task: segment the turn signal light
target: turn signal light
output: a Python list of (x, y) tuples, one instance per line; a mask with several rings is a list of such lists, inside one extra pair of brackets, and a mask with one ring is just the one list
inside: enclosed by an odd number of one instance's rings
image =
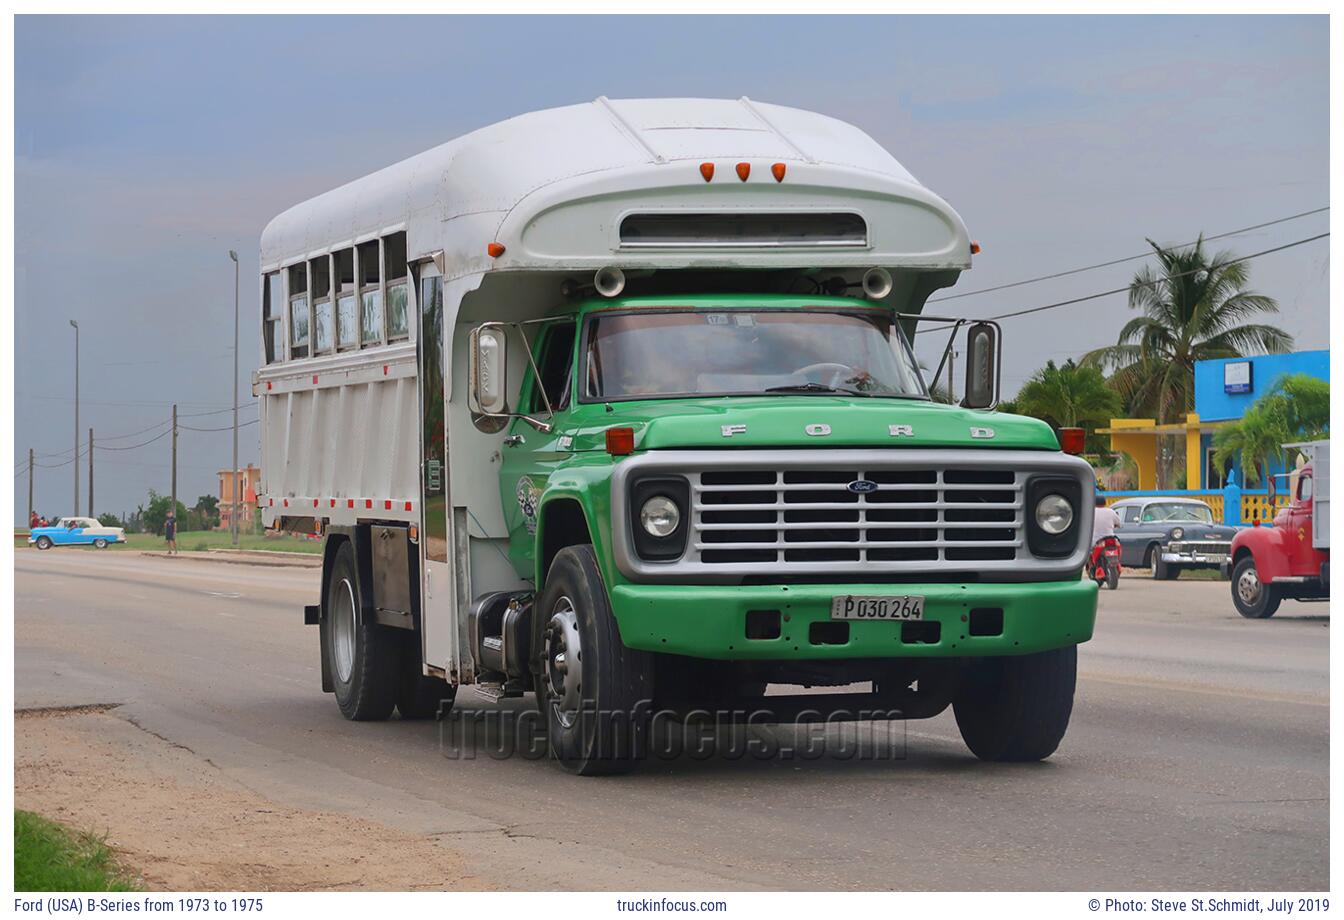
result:
[(623, 456), (631, 454), (634, 450), (634, 429), (630, 427), (616, 427), (605, 430), (605, 444), (607, 452), (614, 456)]
[(972, 240), (970, 244), (970, 250), (973, 255), (981, 253), (981, 246), (979, 242)]
[(708, 182), (712, 180), (715, 170), (714, 164), (711, 162), (705, 162), (699, 165), (699, 169), (700, 173), (705, 181)]
[(505, 251), (505, 246), (498, 242), (492, 242), (488, 244), (487, 249), (488, 255), (493, 258), (499, 258)]
[(1085, 428), (1064, 427), (1059, 429), (1059, 440), (1063, 451), (1068, 454), (1077, 455), (1083, 453), (1085, 437)]
[(782, 163), (776, 163), (771, 166), (771, 171), (774, 177), (777, 182), (782, 182), (786, 172), (786, 164)]
[(742, 182), (746, 182), (749, 176), (751, 167), (749, 163), (743, 162), (736, 165), (736, 172)]

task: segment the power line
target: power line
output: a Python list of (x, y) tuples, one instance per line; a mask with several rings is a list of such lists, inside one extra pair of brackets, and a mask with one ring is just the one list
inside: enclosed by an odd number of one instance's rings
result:
[[(1174, 278), (1183, 277), (1216, 268), (1241, 263), (1258, 257), (1292, 248), (1329, 237), (1331, 233), (1327, 232), (1232, 259), (1215, 265), (1167, 275), (1149, 282), (1133, 282), (1126, 286), (1070, 299), (987, 317), (991, 320), (1001, 320), (1041, 312), (1130, 291), (1134, 286), (1156, 286)], [(950, 324), (922, 330), (918, 330), (916, 334), (925, 334), (946, 330), (954, 327)]]
[[(934, 303), (953, 300), (1007, 289), (1047, 280), (1051, 280), (1101, 268), (1152, 257), (1154, 253), (1150, 252), (1111, 260), (1104, 262), (980, 289), (973, 290), (931, 299), (925, 303)], [(1329, 205), (1242, 228), (1210, 236), (1202, 237), (1203, 241), (1218, 240), (1328, 211)], [(1200, 241), (1196, 240), (1168, 248), (1184, 248)]]
[[(179, 425), (179, 429), (201, 432), (211, 432), (228, 431), (233, 429), (232, 425), (214, 428), (201, 428), (183, 425)], [(257, 423), (260, 419), (252, 419), (252, 420), (238, 424), (239, 429)]]
[(121, 451), (137, 449), (153, 443), (167, 436), (172, 432), (171, 427), (152, 438), (134, 445), (122, 446), (110, 446), (96, 445), (96, 449), (108, 451)]

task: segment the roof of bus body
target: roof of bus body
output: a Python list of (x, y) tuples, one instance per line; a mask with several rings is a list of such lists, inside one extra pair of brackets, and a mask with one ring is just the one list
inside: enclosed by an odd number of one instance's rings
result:
[[(400, 229), (407, 229), (411, 259), (442, 248), (454, 275), (497, 268), (575, 268), (603, 265), (781, 267), (800, 261), (799, 251), (660, 252), (642, 247), (638, 253), (618, 253), (617, 224), (630, 209), (661, 211), (860, 211), (868, 222), (869, 240), (864, 252), (810, 251), (801, 259), (809, 265), (872, 264), (928, 270), (965, 269), (970, 265), (969, 239), (960, 217), (863, 131), (837, 119), (797, 109), (746, 100), (694, 99), (599, 100), (531, 113), (490, 125), (294, 206), (272, 220), (261, 235), (261, 264), (267, 269)], [(491, 259), (485, 250), (492, 241), (505, 245), (504, 255)], [(715, 163), (712, 181), (704, 179), (698, 164)], [(739, 180), (737, 163), (751, 164), (750, 178)], [(783, 179), (777, 179), (771, 166), (784, 164)]]

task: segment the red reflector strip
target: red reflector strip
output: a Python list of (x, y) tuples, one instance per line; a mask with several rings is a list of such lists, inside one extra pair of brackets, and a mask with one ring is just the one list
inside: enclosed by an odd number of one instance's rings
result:
[(371, 499), (365, 499), (365, 505), (366, 509), (370, 509), (373, 507), (373, 503)]
[(319, 505), (319, 499), (314, 498), (316, 499), (313, 499), (313, 504), (314, 508), (318, 507)]
[(272, 499), (268, 499), (268, 505), (271, 507), (275, 506), (274, 505), (274, 500)]
[(408, 512), (412, 510), (412, 502), (408, 501), (405, 504), (404, 510)]
[(334, 498), (330, 499), (330, 507), (334, 508), (336, 504), (336, 500)]
[(269, 381), (267, 381), (267, 390), (272, 390), (273, 388), (273, 382)]
[(288, 501), (289, 500), (285, 499), (283, 501), (283, 505), (284, 507), (288, 507)]
[(389, 366), (387, 365), (383, 365), (383, 372), (384, 376), (387, 376), (389, 372)]
[(318, 375), (313, 375), (312, 380), (312, 382), (315, 386), (318, 382)]
[(348, 502), (347, 507), (353, 510), (354, 506), (354, 499), (348, 499)]
[(385, 500), (384, 506), (385, 510), (391, 510), (392, 506), (392, 500)]

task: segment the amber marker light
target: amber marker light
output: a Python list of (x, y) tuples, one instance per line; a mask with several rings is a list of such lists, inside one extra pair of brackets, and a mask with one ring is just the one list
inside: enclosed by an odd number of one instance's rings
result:
[(1069, 454), (1078, 455), (1084, 451), (1085, 429), (1077, 427), (1064, 427), (1059, 429), (1059, 440), (1063, 451)]
[(715, 170), (715, 165), (711, 162), (705, 162), (699, 165), (699, 171), (705, 182), (710, 182), (713, 178)]
[(737, 174), (741, 181), (745, 182), (749, 178), (751, 167), (749, 163), (743, 162), (737, 164), (735, 168)]
[(487, 252), (490, 257), (497, 258), (504, 254), (505, 250), (505, 246), (498, 242), (490, 242), (487, 247)]
[(634, 452), (634, 429), (630, 427), (614, 427), (606, 430), (605, 435), (605, 441), (606, 451), (613, 456), (625, 456)]
[(786, 164), (782, 163), (776, 163), (772, 165), (771, 170), (772, 174), (777, 182), (782, 182), (785, 176), (786, 170)]

